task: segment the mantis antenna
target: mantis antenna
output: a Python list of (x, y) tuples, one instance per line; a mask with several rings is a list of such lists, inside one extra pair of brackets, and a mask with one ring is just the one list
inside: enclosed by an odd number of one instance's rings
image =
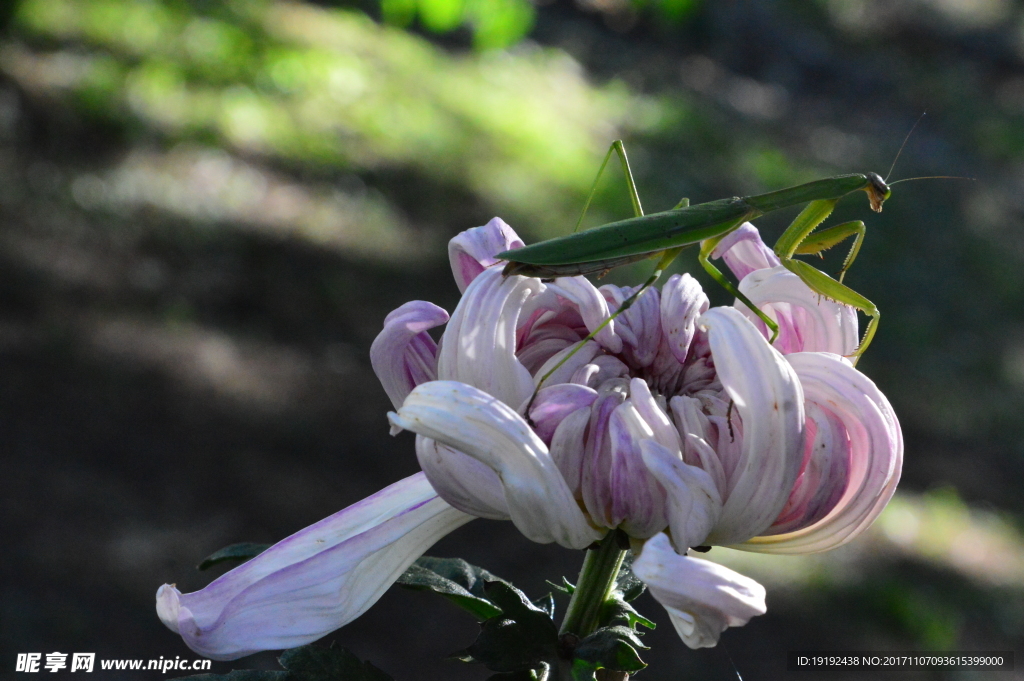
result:
[(914, 130), (926, 114), (926, 112), (922, 112), (922, 113), (913, 125), (907, 134), (896, 155), (888, 172), (885, 177), (885, 182), (888, 183), (888, 178), (891, 174), (906, 144)]

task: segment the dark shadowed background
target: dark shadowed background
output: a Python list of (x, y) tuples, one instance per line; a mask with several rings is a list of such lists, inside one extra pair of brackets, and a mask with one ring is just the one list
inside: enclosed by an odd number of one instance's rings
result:
[[(99, 658), (195, 657), (154, 615), (154, 591), (165, 581), (193, 591), (213, 578), (194, 565), (213, 550), (238, 541), (273, 542), (417, 470), (411, 436), (387, 436), (388, 401), (369, 365), (368, 349), (388, 312), (409, 299), (427, 299), (452, 311), (459, 295), (447, 267), (445, 240), (500, 214), (529, 241), (569, 232), (609, 142), (625, 138), (646, 210), (755, 193), (845, 172), (887, 171), (907, 131), (926, 110), (890, 179), (927, 175), (969, 176), (896, 185), (882, 215), (871, 214), (861, 196), (843, 202), (833, 221), (864, 218), (870, 233), (846, 282), (877, 303), (883, 313), (879, 334), (860, 364), (894, 403), (906, 436), (906, 464), (898, 496), (874, 528), (846, 548), (816, 557), (760, 557), (715, 548), (709, 555), (765, 583), (770, 612), (726, 633), (716, 649), (690, 651), (679, 641), (660, 606), (644, 595), (639, 610), (658, 622), (640, 679), (776, 679), (786, 677), (785, 652), (797, 649), (1024, 650), (1024, 417), (1024, 4), (1008, 0), (572, 0), (368, 0), (364, 5), (232, 0), (26, 0), (4, 4), (0, 54), (0, 676), (12, 676), (17, 652), (96, 652)], [(469, 616), (430, 594), (392, 589), (366, 615), (328, 637), (402, 680), (486, 679), (487, 671), (441, 658), (471, 642), (477, 627)], [(564, 574), (574, 580), (582, 554), (527, 542), (510, 524), (480, 520), (444, 539), (430, 553), (466, 557), (539, 596)], [(621, 177), (613, 168), (587, 221), (595, 225), (630, 213)], [(270, 652), (213, 669), (277, 666)], [(914, 673), (919, 678), (1001, 678), (997, 673)], [(758, 223), (771, 242), (792, 213)], [(613, 274), (615, 282), (638, 282), (642, 268)], [(697, 273), (716, 305), (729, 299)], [(837, 271), (842, 254), (830, 254), (822, 268)]]

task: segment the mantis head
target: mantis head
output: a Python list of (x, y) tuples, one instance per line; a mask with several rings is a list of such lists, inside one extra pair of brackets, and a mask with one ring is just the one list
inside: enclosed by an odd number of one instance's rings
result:
[(868, 184), (864, 189), (868, 196), (871, 209), (876, 212), (881, 212), (883, 203), (886, 200), (891, 196), (891, 190), (889, 186), (882, 177), (875, 173), (867, 172)]

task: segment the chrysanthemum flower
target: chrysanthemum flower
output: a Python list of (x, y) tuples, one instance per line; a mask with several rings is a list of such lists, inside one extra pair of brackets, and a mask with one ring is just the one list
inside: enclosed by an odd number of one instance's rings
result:
[[(157, 594), (158, 614), (197, 653), (228, 660), (261, 650), (292, 647), (312, 641), (358, 617), (436, 540), (474, 517), (510, 519), (528, 539), (582, 549), (617, 528), (627, 532), (639, 554), (632, 568), (667, 610), (680, 636), (691, 647), (713, 646), (723, 630), (765, 612), (764, 589), (753, 580), (711, 562), (686, 555), (689, 548), (716, 544), (769, 553), (810, 553), (838, 547), (867, 527), (892, 497), (902, 464), (902, 437), (896, 417), (882, 393), (846, 359), (858, 343), (856, 311), (818, 296), (776, 260), (749, 224), (725, 238), (716, 252), (741, 280), (739, 289), (780, 324), (779, 338), (770, 346), (763, 323), (744, 306), (714, 308), (691, 276), (671, 276), (661, 291), (652, 288), (555, 371), (529, 403), (539, 381), (622, 303), (634, 289), (594, 285), (580, 276), (547, 283), (519, 276), (504, 277), (494, 254), (523, 245), (511, 228), (498, 218), (453, 238), (449, 248), (452, 269), (463, 296), (452, 317), (433, 304), (414, 300), (391, 313), (371, 350), (372, 365), (397, 410), (389, 415), (393, 431), (413, 430), (421, 472), (286, 539), (200, 591), (184, 595), (166, 584)], [(448, 322), (439, 346), (427, 331)]]

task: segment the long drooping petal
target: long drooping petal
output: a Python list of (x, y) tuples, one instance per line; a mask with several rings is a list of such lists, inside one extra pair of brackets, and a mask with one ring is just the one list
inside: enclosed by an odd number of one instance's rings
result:
[(374, 341), (370, 350), (371, 365), (394, 406), (398, 408), (415, 385), (437, 379), (437, 345), (426, 331), (448, 321), (448, 313), (443, 309), (426, 301), (411, 301), (392, 311), (385, 319), (384, 328)]
[(838, 356), (821, 353), (798, 353), (787, 357), (802, 382), (808, 401), (826, 408), (841, 420), (848, 434), (850, 451), (850, 465), (845, 492), (828, 515), (807, 527), (783, 534), (755, 538), (734, 548), (769, 553), (810, 553), (828, 550), (844, 544), (870, 525), (892, 497), (901, 473), (903, 450), (901, 429), (890, 404), (873, 382)]
[(390, 413), (389, 418), (393, 425), (436, 440), (473, 457), (493, 470), (501, 480), (512, 521), (529, 539), (541, 543), (555, 542), (571, 548), (584, 548), (602, 535), (588, 523), (545, 445), (518, 413), (495, 397), (472, 386), (454, 381), (436, 381), (420, 385), (413, 390), (398, 413)]
[(499, 268), (489, 268), (480, 273), (468, 287), (446, 328), (438, 355), (438, 379), (457, 381), (479, 388), (514, 408), (518, 408), (534, 391), (534, 379), (516, 357), (517, 322), (524, 303), (528, 297), (541, 291), (544, 285), (537, 279), (518, 276), (504, 277)]
[(484, 269), (502, 263), (493, 256), (504, 251), (523, 247), (525, 245), (512, 228), (496, 216), (484, 226), (468, 229), (450, 240), (448, 249), (450, 264), (459, 290), (464, 293), (469, 285)]
[(677, 455), (655, 441), (645, 440), (640, 443), (644, 461), (651, 473), (661, 484), (666, 492), (667, 517), (676, 549), (684, 553), (689, 548), (702, 545), (721, 515), (722, 501), (714, 480), (709, 474), (699, 467), (686, 464)]
[(633, 563), (632, 568), (637, 577), (646, 583), (652, 594), (666, 609), (680, 637), (690, 648), (713, 647), (726, 627), (746, 625), (750, 618), (766, 613), (765, 588), (752, 579), (710, 561), (679, 555), (673, 549), (667, 536), (662, 532), (646, 542), (640, 555)]
[(753, 325), (735, 308), (712, 308), (697, 321), (706, 328), (718, 376), (741, 419), (742, 445), (738, 460), (724, 467), (729, 474), (722, 515), (709, 538), (710, 543), (727, 545), (744, 541), (761, 533), (770, 526), (784, 506), (799, 473), (803, 458), (804, 432), (803, 392), (795, 372), (783, 356), (770, 345)]
[(182, 594), (172, 585), (164, 585), (157, 591), (157, 612), (162, 621), (198, 653), (217, 660), (235, 659), (258, 651), (290, 648), (309, 643), (353, 620), (371, 606), (417, 557), (443, 536), (474, 518), (451, 507), (438, 497), (421, 472), (396, 483), (370, 497), (296, 533), (197, 592)]

